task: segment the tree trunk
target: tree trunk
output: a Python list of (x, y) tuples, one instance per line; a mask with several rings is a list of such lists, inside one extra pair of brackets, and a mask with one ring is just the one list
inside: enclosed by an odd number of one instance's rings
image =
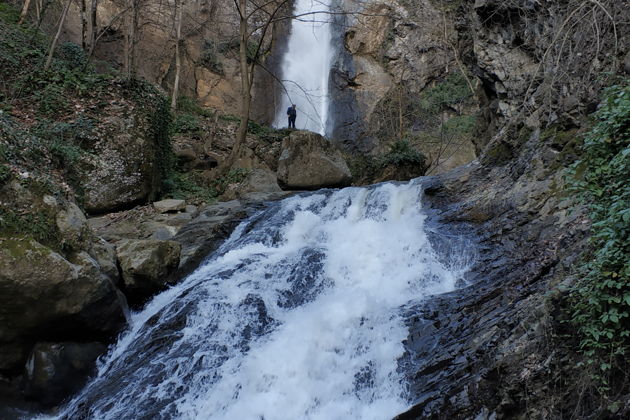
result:
[(128, 78), (136, 78), (136, 53), (135, 51), (137, 34), (139, 17), (139, 7), (138, 0), (128, 0), (128, 12), (125, 16), (126, 27), (124, 61), (124, 72)]
[(94, 52), (97, 40), (97, 18), (98, 0), (91, 0), (90, 13), (90, 31), (89, 50), (87, 54), (87, 60), (89, 61), (92, 56)]
[(181, 67), (180, 49), (181, 37), (182, 16), (185, 0), (181, 0), (179, 7), (176, 14), (176, 34), (175, 57), (175, 76), (172, 94), (171, 107), (172, 111), (176, 109), (178, 96)]
[(25, 0), (20, 16), (18, 23), (18, 25), (21, 25), (24, 21), (28, 12), (31, 0)]
[(241, 99), (240, 122), (237, 132), (234, 145), (230, 154), (226, 161), (219, 171), (220, 176), (229, 170), (239, 158), (241, 152), (242, 146), (245, 141), (247, 132), (251, 103), (251, 94), (250, 69), (247, 62), (247, 51), (248, 29), (247, 14), (246, 10), (247, 6), (247, 0), (239, 0), (239, 11), (240, 17), (239, 36), (240, 40), (239, 45), (239, 54), (241, 78)]
[(41, 8), (41, 10), (38, 17), (36, 29), (39, 30), (43, 21), (44, 16), (46, 11), (50, 5), (52, 1), (53, 0), (43, 0)]
[(81, 30), (81, 43), (84, 53), (87, 49), (87, 19), (86, 0), (79, 0), (80, 4), (80, 8)]
[(123, 72), (126, 77), (130, 77), (130, 38), (131, 32), (130, 28), (131, 24), (130, 12), (129, 9), (125, 14), (123, 20), (125, 29), (124, 42)]
[(138, 0), (131, 0), (132, 6), (132, 13), (130, 41), (129, 62), (129, 75), (131, 78), (135, 78), (137, 73), (136, 58), (136, 53), (137, 35), (139, 23), (139, 4)]
[(50, 47), (49, 53), (46, 62), (44, 66), (44, 70), (47, 70), (49, 68), (52, 61), (53, 55), (61, 33), (72, 0), (68, 0), (64, 9), (62, 13), (58, 27), (58, 29)]

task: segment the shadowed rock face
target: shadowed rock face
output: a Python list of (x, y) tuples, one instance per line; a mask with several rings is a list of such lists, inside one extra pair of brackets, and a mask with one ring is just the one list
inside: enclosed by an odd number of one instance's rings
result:
[(55, 337), (84, 340), (88, 339), (97, 340), (106, 339), (116, 334), (125, 323), (125, 302), (110, 279), (101, 272), (97, 262), (85, 252), (79, 253), (72, 263), (59, 254), (30, 239), (2, 238), (0, 249), (0, 341), (2, 349), (0, 356), (0, 371), (11, 371), (20, 368), (26, 357), (26, 353), (35, 341)]
[(58, 404), (73, 393), (79, 390), (85, 383), (89, 375), (95, 372), (95, 360), (106, 351), (106, 346), (100, 343), (78, 343), (66, 342), (64, 343), (38, 343), (32, 351), (26, 364), (24, 393), (26, 397), (35, 399), (45, 406), (53, 406)]

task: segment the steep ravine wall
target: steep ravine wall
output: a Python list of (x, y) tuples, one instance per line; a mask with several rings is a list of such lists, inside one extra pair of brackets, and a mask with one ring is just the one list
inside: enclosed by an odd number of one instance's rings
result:
[(481, 83), (482, 124), (475, 141), (480, 161), (427, 180), (426, 202), (434, 209), (434, 219), (478, 238), (479, 257), (470, 269), (469, 286), (407, 311), (410, 330), (402, 369), (410, 372), (410, 396), (415, 405), (398, 419), (453, 418), (498, 419), (629, 418), (630, 406), (625, 402), (612, 413), (599, 398), (585, 391), (591, 385), (584, 369), (576, 368), (578, 343), (564, 307), (569, 289), (576, 282), (575, 268), (587, 247), (590, 225), (587, 213), (566, 190), (566, 168), (579, 157), (580, 136), (590, 127), (586, 116), (598, 106), (603, 85), (625, 80), (630, 72), (623, 64), (629, 53), (629, 9), (619, 2), (527, 1), (459, 1), (454, 14), (463, 61)]

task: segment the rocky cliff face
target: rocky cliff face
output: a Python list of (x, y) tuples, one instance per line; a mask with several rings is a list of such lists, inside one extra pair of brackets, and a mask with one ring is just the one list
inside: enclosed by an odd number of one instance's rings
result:
[(365, 3), (346, 2), (339, 7), (345, 13), (343, 25), (337, 25), (340, 44), (339, 57), (332, 71), (334, 88), (338, 92), (347, 92), (355, 105), (333, 100), (331, 104), (341, 115), (333, 122), (333, 137), (350, 146), (367, 152), (377, 146), (375, 139), (370, 137), (368, 126), (377, 105), (394, 85), (408, 82), (415, 93), (423, 89), (430, 81), (445, 73), (447, 66), (454, 64), (445, 36), (452, 35), (452, 26), (429, 1), (422, 1), (407, 9), (403, 2), (385, 3), (377, 1)]
[[(581, 376), (574, 368), (576, 343), (570, 341), (563, 307), (568, 289), (574, 284), (573, 269), (586, 248), (591, 224), (584, 210), (575, 204), (565, 188), (565, 169), (577, 158), (580, 130), (588, 126), (585, 116), (595, 108), (602, 85), (623, 76), (622, 58), (628, 53), (629, 26), (612, 24), (628, 21), (628, 10), (618, 3), (499, 1), (458, 2), (456, 26), (465, 63), (481, 81), (482, 134), (474, 139), (480, 158), (476, 163), (427, 180), (427, 202), (436, 212), (433, 217), (460, 232), (467, 232), (479, 248), (478, 258), (472, 266), (467, 288), (437, 298), (423, 307), (408, 308), (410, 332), (404, 364), (410, 370), (411, 396), (416, 404), (399, 419), (466, 417), (480, 419), (503, 418), (587, 418), (598, 415), (608, 418), (626, 418), (630, 413), (628, 404), (607, 412), (587, 395), (577, 402), (580, 386), (574, 379)], [(589, 26), (579, 31), (574, 28), (587, 22)], [(606, 79), (605, 69), (611, 71), (612, 79)]]
[[(337, 19), (344, 21), (334, 26), (337, 31), (335, 44), (340, 46), (331, 75), (332, 106), (334, 118), (331, 122), (333, 139), (343, 145), (346, 150), (377, 155), (385, 153), (391, 143), (404, 138), (429, 158), (430, 171), (441, 172), (472, 160), (475, 156), (469, 140), (458, 133), (445, 135), (441, 127), (454, 117), (449, 124), (455, 128), (462, 116), (473, 118), (476, 111), (473, 100), (465, 108), (458, 104), (429, 103), (435, 99), (427, 93), (433, 89), (449, 85), (449, 77), (461, 73), (463, 66), (456, 60), (455, 31), (447, 6), (426, 0), (418, 2), (343, 2), (340, 8), (345, 14)], [(472, 98), (471, 87), (464, 86)]]
[(480, 80), (486, 132), (475, 140), (478, 149), (482, 150), (493, 134), (508, 122), (522, 123), (531, 128), (545, 127), (552, 123), (569, 129), (581, 126), (584, 115), (594, 111), (598, 103), (601, 87), (611, 81), (611, 76), (619, 73), (630, 41), (627, 25), (621, 23), (627, 20), (627, 7), (620, 2), (612, 1), (597, 3), (568, 0), (558, 1), (531, 1), (527, 0), (509, 1), (478, 0), (462, 2), (453, 15), (459, 40), (458, 47), (467, 66)]

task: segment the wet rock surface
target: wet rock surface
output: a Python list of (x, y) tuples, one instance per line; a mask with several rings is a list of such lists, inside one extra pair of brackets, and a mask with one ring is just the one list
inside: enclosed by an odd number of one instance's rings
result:
[(62, 343), (37, 343), (33, 349), (27, 362), (24, 377), (24, 394), (27, 398), (39, 401), (42, 405), (50, 407), (57, 405), (77, 391), (84, 385), (90, 375), (94, 373), (96, 359), (105, 352), (106, 348), (102, 343), (83, 343), (66, 342)]
[(141, 303), (150, 297), (167, 287), (170, 276), (177, 268), (180, 260), (181, 244), (175, 241), (150, 239), (148, 240), (126, 240), (119, 242), (116, 250), (121, 269), (125, 294), (131, 304)]
[(176, 212), (180, 211), (185, 210), (186, 204), (185, 200), (177, 199), (165, 199), (167, 200), (162, 200), (154, 202), (153, 206), (158, 213), (165, 213)]
[(405, 343), (406, 352), (399, 364), (409, 379), (412, 408), (396, 419), (465, 418), (551, 418), (561, 410), (562, 403), (548, 391), (562, 376), (557, 369), (565, 360), (562, 351), (550, 345), (559, 323), (556, 301), (571, 282), (570, 269), (585, 246), (589, 224), (580, 207), (569, 213), (570, 199), (561, 195), (563, 186), (562, 171), (555, 172), (537, 164), (544, 158), (546, 145), (534, 135), (524, 146), (525, 153), (505, 166), (487, 167), (474, 163), (440, 176), (428, 177), (425, 201), (431, 208), (431, 219), (451, 229), (459, 229), (476, 238), (478, 255), (472, 264), (461, 289), (429, 299), (405, 310), (410, 333)]

